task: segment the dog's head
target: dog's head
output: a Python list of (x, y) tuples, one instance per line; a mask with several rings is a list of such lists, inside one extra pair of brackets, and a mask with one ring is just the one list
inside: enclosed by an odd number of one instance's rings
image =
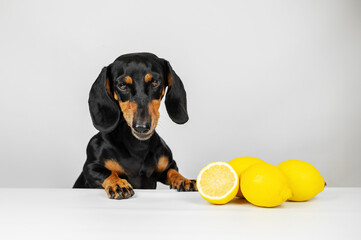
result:
[(165, 102), (167, 111), (170, 118), (178, 124), (182, 124), (188, 121), (186, 94), (182, 81), (173, 70), (169, 62), (154, 55), (149, 53), (136, 53), (119, 56), (109, 67), (104, 67), (90, 90), (89, 99), (89, 108), (94, 126), (101, 132), (110, 132), (114, 130), (118, 124), (123, 118), (131, 129), (133, 135), (140, 140), (146, 140), (151, 137), (157, 125), (159, 117), (159, 109), (161, 101), (166, 91), (166, 97)]

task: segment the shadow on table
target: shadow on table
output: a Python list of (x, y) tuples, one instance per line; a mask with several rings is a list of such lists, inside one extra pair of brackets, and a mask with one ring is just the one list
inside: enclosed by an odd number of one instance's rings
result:
[(242, 198), (235, 197), (235, 198), (228, 203), (233, 204), (239, 204), (237, 205), (242, 204), (249, 204), (249, 203), (246, 199)]

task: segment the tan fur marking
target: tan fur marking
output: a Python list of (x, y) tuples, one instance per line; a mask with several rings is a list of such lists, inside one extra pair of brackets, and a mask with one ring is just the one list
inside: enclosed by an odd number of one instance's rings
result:
[(167, 181), (168, 181), (167, 183), (169, 184), (177, 182), (180, 180), (186, 179), (179, 173), (179, 172), (173, 169), (169, 169), (167, 173)]
[(167, 173), (167, 184), (170, 184), (174, 186), (175, 187), (179, 187), (182, 182), (182, 181), (187, 180), (187, 179), (183, 177), (180, 173), (173, 169), (170, 169)]
[(168, 77), (168, 87), (171, 87), (172, 85), (173, 79), (171, 74), (169, 72)]
[(167, 167), (169, 163), (169, 161), (168, 157), (165, 156), (161, 156), (158, 161), (157, 167), (157, 171), (159, 172), (163, 172)]
[(159, 118), (160, 114), (159, 112), (159, 108), (161, 103), (161, 99), (154, 99), (156, 100), (152, 100), (152, 102), (148, 104), (148, 111), (151, 117), (152, 121), (152, 129), (156, 129), (155, 128), (157, 125)]
[(114, 172), (112, 172), (110, 176), (104, 180), (103, 184), (102, 182), (102, 186), (105, 190), (106, 189), (111, 187), (111, 185), (115, 184), (113, 183), (118, 181), (118, 179), (120, 179), (118, 175)]
[(110, 94), (111, 96), (110, 83), (110, 82), (108, 78), (106, 78), (106, 89), (109, 95)]
[(152, 75), (148, 73), (148, 74), (145, 75), (145, 82), (147, 82), (147, 83), (152, 80)]
[(105, 167), (109, 170), (118, 174), (119, 175), (125, 174), (125, 172), (122, 166), (120, 166), (118, 162), (114, 159), (109, 159), (105, 160)]
[(134, 102), (130, 102), (129, 100), (124, 102), (118, 101), (121, 109), (123, 113), (124, 118), (129, 126), (132, 126), (133, 119), (135, 114), (137, 110), (137, 104)]
[(130, 84), (134, 83), (133, 82), (132, 78), (129, 76), (127, 76), (123, 79), (125, 79), (125, 83)]
[(114, 92), (114, 99), (118, 101), (119, 101), (117, 94)]

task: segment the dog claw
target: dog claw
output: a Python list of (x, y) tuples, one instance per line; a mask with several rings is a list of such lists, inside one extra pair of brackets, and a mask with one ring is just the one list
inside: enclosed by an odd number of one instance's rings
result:
[(115, 194), (110, 188), (108, 191), (109, 195), (109, 198), (112, 199), (114, 198)]
[(180, 187), (179, 185), (179, 190), (177, 191), (181, 191), (179, 192), (184, 191), (185, 191), (184, 183), (181, 183)]

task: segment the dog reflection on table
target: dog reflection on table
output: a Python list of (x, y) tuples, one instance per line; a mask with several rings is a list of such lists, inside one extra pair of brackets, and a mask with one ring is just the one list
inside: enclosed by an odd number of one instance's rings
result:
[(89, 109), (94, 126), (100, 132), (90, 139), (87, 149), (87, 158), (82, 171), (73, 188), (104, 188), (109, 198), (114, 199), (125, 199), (134, 195), (134, 189), (155, 189), (158, 181), (180, 191), (197, 191), (196, 182), (183, 177), (179, 172), (170, 149), (159, 135), (155, 131), (159, 117), (159, 108), (164, 94), (166, 108), (169, 116), (175, 123), (182, 124), (188, 121), (186, 93), (182, 82), (167, 60), (162, 59), (150, 53), (135, 53), (121, 56), (108, 66), (103, 68), (90, 90), (89, 99)]

